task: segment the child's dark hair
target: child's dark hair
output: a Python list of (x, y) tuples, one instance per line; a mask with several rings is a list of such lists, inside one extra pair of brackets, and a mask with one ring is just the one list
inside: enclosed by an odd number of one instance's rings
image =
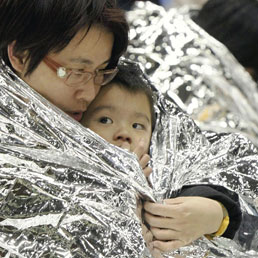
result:
[(258, 25), (257, 27), (258, 19), (258, 0), (209, 0), (202, 8), (197, 16), (192, 19), (211, 35), (226, 46), (242, 65), (247, 68), (252, 68), (258, 72)]
[(0, 55), (7, 65), (11, 66), (7, 52), (8, 45), (15, 41), (14, 52), (17, 56), (21, 56), (25, 53), (27, 58), (28, 66), (26, 75), (31, 74), (42, 60), (46, 56), (51, 52), (57, 53), (66, 47), (74, 36), (81, 30), (90, 28), (94, 24), (99, 24), (103, 26), (113, 33), (114, 37), (114, 43), (109, 68), (116, 66), (119, 58), (127, 49), (128, 41), (128, 26), (123, 11), (117, 8), (115, 0), (21, 0), (0, 0)]
[(151, 111), (152, 129), (153, 130), (155, 126), (156, 118), (154, 108), (155, 101), (153, 92), (150, 86), (143, 73), (143, 72), (138, 63), (125, 59), (123, 59), (120, 63), (119, 61), (118, 67), (119, 71), (115, 77), (112, 81), (112, 83), (115, 83), (120, 87), (127, 90), (131, 93), (143, 92), (147, 97), (149, 101)]

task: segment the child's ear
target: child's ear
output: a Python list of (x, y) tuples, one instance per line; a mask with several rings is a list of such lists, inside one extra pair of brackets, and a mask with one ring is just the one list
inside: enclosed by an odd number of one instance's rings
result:
[(20, 74), (23, 74), (26, 68), (25, 59), (25, 58), (18, 55), (14, 53), (14, 47), (16, 42), (14, 40), (12, 43), (8, 45), (7, 52), (8, 50), (8, 56), (11, 64), (15, 71), (16, 71)]

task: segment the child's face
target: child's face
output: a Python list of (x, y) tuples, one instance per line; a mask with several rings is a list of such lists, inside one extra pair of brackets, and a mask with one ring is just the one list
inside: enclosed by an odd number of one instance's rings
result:
[(119, 147), (126, 141), (130, 144), (130, 151), (134, 151), (138, 144), (141, 138), (143, 138), (145, 143), (145, 153), (148, 153), (152, 130), (151, 121), (151, 111), (148, 97), (142, 92), (131, 93), (126, 90), (121, 88), (114, 83), (114, 84), (103, 87), (100, 92), (88, 108), (81, 123), (89, 128), (111, 143)]

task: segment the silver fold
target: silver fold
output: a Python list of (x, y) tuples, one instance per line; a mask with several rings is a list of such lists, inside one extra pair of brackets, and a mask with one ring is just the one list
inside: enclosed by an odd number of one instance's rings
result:
[(0, 70), (0, 131), (1, 135), (0, 150), (0, 257), (150, 257), (142, 236), (141, 223), (136, 211), (138, 198), (146, 198), (154, 201), (153, 192), (143, 174), (136, 156), (108, 143), (81, 125), (47, 101), (22, 81), (7, 67), (1, 61)]
[[(144, 176), (141, 168), (135, 155), (110, 144), (89, 130), (82, 126), (46, 100), (20, 79), (1, 61), (0, 66), (0, 198), (0, 253), (2, 257), (148, 257), (152, 257), (142, 236), (141, 221), (137, 214), (137, 201), (142, 199), (158, 202), (165, 198), (174, 197), (183, 185), (202, 184), (217, 184), (239, 193), (244, 218), (234, 240), (220, 238), (210, 241), (205, 238), (169, 254), (163, 254), (164, 257), (229, 257), (257, 257), (257, 201), (258, 157), (256, 148), (245, 137), (238, 134), (204, 134), (188, 115), (180, 109), (168, 89), (164, 90), (161, 86), (166, 84), (151, 83), (147, 77), (145, 78), (155, 92), (157, 120), (153, 134), (150, 152), (152, 157), (153, 172), (150, 179), (151, 187)], [(151, 10), (155, 13), (156, 7), (148, 4), (133, 12), (142, 24), (152, 19)], [(150, 31), (149, 36), (155, 36), (161, 30)], [(158, 28), (154, 21), (159, 16), (155, 14), (152, 22)]]
[[(166, 11), (161, 7), (148, 2), (139, 2), (128, 14), (127, 19), (130, 25), (130, 44), (126, 57), (141, 63), (143, 70), (151, 78), (152, 86), (159, 93), (158, 108), (158, 118), (152, 141), (152, 161), (154, 172), (151, 177), (155, 196), (158, 201), (169, 197), (184, 185), (190, 185), (199, 183), (220, 185), (239, 193), (243, 218), (241, 225), (233, 241), (222, 237), (211, 241), (204, 239), (167, 256), (172, 258), (176, 254), (180, 254), (184, 257), (242, 257), (258, 257), (258, 187), (257, 152), (258, 108), (258, 95), (256, 83), (252, 80), (250, 76), (222, 44), (211, 37), (191, 20), (192, 13), (185, 9), (172, 9)], [(199, 128), (207, 131), (201, 132)], [(196, 120), (191, 120), (188, 115)]]
[(198, 13), (198, 9), (190, 9), (187, 7), (165, 11), (163, 7), (155, 5), (150, 2), (139, 2), (135, 9), (128, 14), (128, 20), (131, 28), (130, 33), (130, 43), (127, 56), (141, 63), (145, 72), (150, 76), (161, 92), (168, 93), (179, 106), (183, 110), (193, 118), (202, 130), (211, 130), (219, 133), (224, 132), (240, 132), (245, 135), (258, 147), (258, 87), (249, 74), (237, 61), (231, 54), (225, 46), (209, 35), (190, 19)]

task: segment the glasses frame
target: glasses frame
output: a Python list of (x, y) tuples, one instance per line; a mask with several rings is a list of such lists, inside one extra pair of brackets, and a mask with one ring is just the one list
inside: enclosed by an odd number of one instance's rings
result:
[[(95, 84), (101, 86), (108, 84), (115, 76), (118, 72), (118, 68), (116, 67), (113, 69), (103, 69), (99, 70), (97, 69), (93, 72), (91, 72), (84, 70), (68, 68), (63, 66), (52, 59), (48, 57), (44, 57), (43, 61), (50, 69), (56, 73), (57, 77), (62, 78), (60, 79), (65, 79), (65, 84), (70, 87), (75, 87), (75, 85), (72, 85), (68, 83), (67, 82), (70, 76), (74, 73), (84, 74), (88, 74), (89, 76), (86, 80), (80, 83), (76, 84), (76, 86), (78, 86), (86, 83), (93, 78)], [(106, 82), (100, 83), (96, 82), (96, 77), (101, 74), (103, 75), (112, 74), (111, 79)]]

